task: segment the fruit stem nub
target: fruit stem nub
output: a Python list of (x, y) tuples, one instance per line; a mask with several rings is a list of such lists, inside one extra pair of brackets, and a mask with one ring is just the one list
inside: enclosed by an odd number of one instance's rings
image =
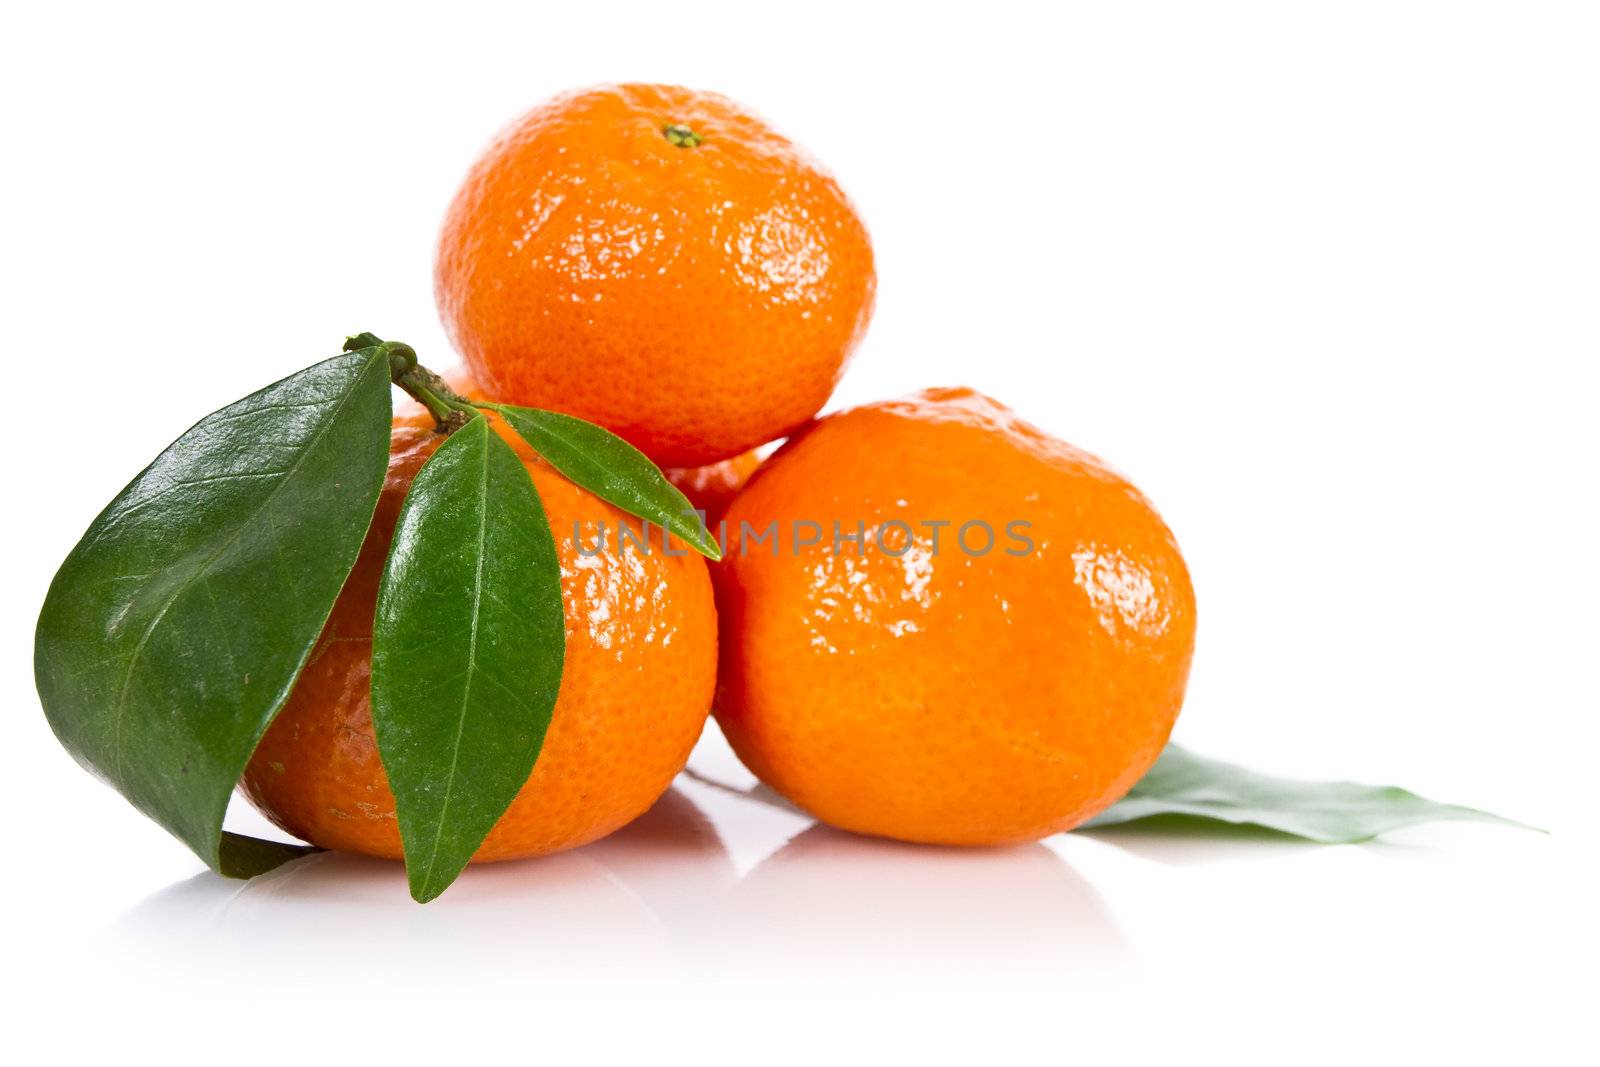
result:
[(684, 148), (691, 148), (699, 146), (703, 141), (702, 137), (688, 126), (680, 124), (668, 124), (661, 129), (664, 136), (672, 145)]

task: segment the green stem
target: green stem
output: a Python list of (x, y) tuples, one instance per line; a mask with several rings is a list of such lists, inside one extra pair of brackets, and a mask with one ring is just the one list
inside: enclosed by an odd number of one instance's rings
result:
[(450, 434), (477, 416), (477, 412), (471, 405), (459, 400), (446, 388), (447, 395), (442, 395), (427, 384), (424, 376), (433, 376), (426, 368), (418, 367), (412, 374), (403, 376), (395, 381), (399, 386), (425, 406), (436, 421), (436, 429), (441, 433)]
[(448, 435), (480, 415), (469, 401), (455, 392), (442, 377), (419, 364), (414, 348), (402, 342), (383, 341), (370, 332), (349, 337), (344, 345), (347, 352), (364, 347), (378, 347), (389, 360), (392, 382), (424, 406), (435, 419), (438, 432)]

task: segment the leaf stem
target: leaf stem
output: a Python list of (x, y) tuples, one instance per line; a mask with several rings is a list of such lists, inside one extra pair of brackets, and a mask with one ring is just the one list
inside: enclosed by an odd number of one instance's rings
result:
[(394, 383), (424, 405), (435, 419), (437, 432), (448, 435), (479, 416), (475, 408), (446, 385), (440, 377), (418, 364), (410, 370), (394, 377)]
[(415, 350), (403, 342), (382, 340), (369, 331), (346, 338), (345, 351), (366, 347), (378, 347), (389, 360), (391, 381), (424, 406), (435, 419), (437, 432), (448, 435), (480, 415), (469, 401), (455, 392), (442, 377), (420, 364)]

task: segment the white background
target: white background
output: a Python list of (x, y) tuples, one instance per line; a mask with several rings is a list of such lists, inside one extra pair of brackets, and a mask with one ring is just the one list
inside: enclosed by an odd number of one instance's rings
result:
[[(1597, 706), (1596, 348), (1600, 284), (1599, 35), (1592, 5), (1387, 2), (1025, 5), (537, 5), (11, 5), (0, 19), (2, 337), (9, 412), (0, 805), (7, 836), (0, 899), (9, 1041), (144, 1051), (185, 1063), (358, 1051), (378, 1061), (486, 1047), (528, 1059), (852, 1059), (1214, 1057), (1246, 1061), (1575, 1060), (1595, 1049), (1576, 1016), (1593, 1002), (1592, 754)], [(354, 330), (409, 340), (436, 367), (452, 363), (432, 306), (431, 261), (438, 217), (466, 166), (496, 128), (553, 91), (605, 80), (666, 80), (730, 93), (808, 146), (840, 176), (873, 231), (881, 283), (877, 315), (834, 407), (940, 384), (972, 384), (1122, 468), (1156, 500), (1190, 558), (1202, 616), (1194, 676), (1177, 737), (1199, 751), (1283, 774), (1391, 782), (1542, 825), (1551, 836), (1481, 826), (1424, 827), (1362, 848), (1138, 834), (1060, 837), (1028, 850), (948, 853), (855, 840), (687, 779), (648, 824), (574, 855), (472, 872), (435, 905), (410, 905), (398, 867), (326, 856), (243, 887), (222, 881), (69, 760), (50, 736), (31, 683), (31, 628), (51, 573), (104, 501), (197, 416), (332, 352)], [(692, 766), (744, 785), (713, 728)]]

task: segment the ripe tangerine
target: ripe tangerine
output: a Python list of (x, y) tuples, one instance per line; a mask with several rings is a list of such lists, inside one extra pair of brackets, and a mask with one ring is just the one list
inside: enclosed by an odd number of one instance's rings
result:
[[(736, 753), (767, 784), (820, 819), (844, 829), (918, 842), (977, 846), (1030, 841), (1080, 824), (1122, 796), (1153, 763), (1168, 737), (1183, 698), (1193, 648), (1195, 605), (1188, 572), (1171, 533), (1143, 495), (1100, 460), (1027, 424), (1002, 405), (967, 389), (944, 389), (842, 412), (815, 422), (764, 463), (728, 510), (729, 548), (714, 572), (723, 644), (716, 717)], [(864, 549), (834, 537), (834, 522), (845, 536), (869, 530)], [(786, 541), (762, 540), (775, 522)], [(971, 522), (990, 526), (989, 547), (980, 531)]]
[[(575, 848), (618, 829), (649, 809), (681, 770), (705, 723), (714, 684), (716, 659), (715, 610), (705, 562), (699, 555), (618, 549), (614, 539), (599, 554), (579, 554), (573, 538), (576, 522), (588, 553), (598, 544), (597, 524), (639, 523), (560, 476), (498, 421), (492, 421), (525, 461), (555, 533), (566, 616), (566, 663), (552, 722), (531, 777), (474, 855), (474, 862), (518, 858)], [(379, 756), (370, 713), (371, 634), (378, 585), (405, 490), (440, 440), (431, 418), (417, 409), (395, 418), (388, 475), (367, 540), (295, 690), (256, 750), (242, 780), (244, 794), (286, 832), (323, 847), (390, 858), (402, 857), (395, 803)]]
[(554, 97), (512, 123), (474, 165), (446, 213), (436, 265), (436, 296), (446, 328), (479, 383), (494, 400), (558, 410), (594, 421), (620, 434), (665, 467), (694, 467), (726, 459), (790, 432), (822, 408), (866, 328), (876, 288), (871, 241), (848, 197), (818, 163), (754, 115), (723, 96), (673, 86), (631, 84), (604, 86)]

